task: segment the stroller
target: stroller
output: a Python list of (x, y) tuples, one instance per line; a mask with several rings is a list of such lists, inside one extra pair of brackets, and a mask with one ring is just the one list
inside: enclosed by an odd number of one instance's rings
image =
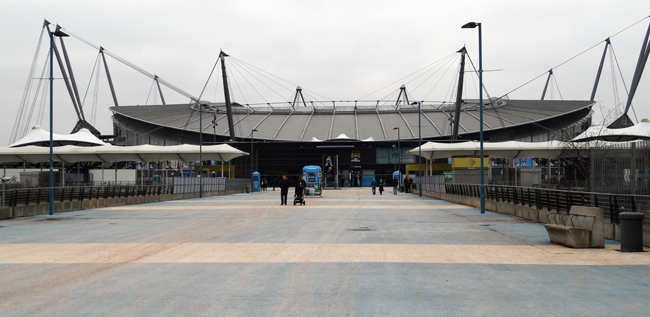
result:
[(305, 205), (304, 192), (305, 188), (299, 185), (295, 188), (294, 200), (293, 204), (296, 205), (296, 204)]

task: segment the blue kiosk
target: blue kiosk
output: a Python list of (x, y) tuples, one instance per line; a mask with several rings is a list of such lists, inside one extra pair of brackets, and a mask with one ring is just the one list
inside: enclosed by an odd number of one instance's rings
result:
[(394, 172), (393, 172), (392, 176), (395, 180), (395, 177), (398, 181), (398, 184), (401, 185), (402, 183), (402, 173), (400, 171), (396, 171)]
[(253, 192), (260, 192), (260, 173), (258, 172), (254, 172), (252, 173), (253, 187)]
[(313, 196), (317, 195), (322, 197), (322, 190), (321, 183), (323, 179), (322, 170), (320, 166), (310, 165), (312, 166), (303, 166), (303, 176), (305, 180), (306, 184), (306, 195)]

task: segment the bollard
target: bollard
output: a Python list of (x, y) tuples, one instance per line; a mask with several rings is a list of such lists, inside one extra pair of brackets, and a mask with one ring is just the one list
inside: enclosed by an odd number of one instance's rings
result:
[(619, 214), (621, 237), (621, 252), (643, 252), (643, 222), (644, 214), (637, 212), (623, 212)]

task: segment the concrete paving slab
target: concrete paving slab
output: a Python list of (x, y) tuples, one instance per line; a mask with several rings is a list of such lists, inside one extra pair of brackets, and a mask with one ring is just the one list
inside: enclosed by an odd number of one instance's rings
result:
[(473, 316), (478, 315), (650, 315), (647, 298), (650, 293), (650, 253), (620, 253), (618, 244), (607, 244), (605, 249), (571, 249), (551, 244), (542, 225), (511, 216), (489, 212), (481, 216), (475, 208), (408, 194), (374, 196), (366, 188), (326, 191), (323, 198), (308, 197), (306, 206), (279, 206), (279, 191), (224, 196), (88, 210), (0, 221), (0, 284), (4, 293), (0, 300), (0, 316), (45, 315), (49, 316), (90, 315), (384, 315), (388, 316), (431, 315)]

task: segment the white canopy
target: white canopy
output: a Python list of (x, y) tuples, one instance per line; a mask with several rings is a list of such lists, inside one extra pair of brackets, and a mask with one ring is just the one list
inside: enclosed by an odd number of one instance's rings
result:
[(626, 141), (637, 140), (650, 139), (650, 122), (640, 122), (637, 124), (630, 127), (618, 129), (609, 129), (603, 126), (592, 126), (571, 141), (586, 141), (595, 140), (618, 141)]
[[(484, 156), (500, 158), (527, 158), (531, 157), (554, 158), (561, 157), (563, 152), (585, 147), (585, 144), (569, 144), (560, 141), (538, 142), (528, 142), (508, 141), (506, 142), (484, 143)], [(422, 157), (426, 159), (448, 158), (455, 156), (480, 156), (480, 142), (476, 141), (467, 141), (469, 142), (449, 143), (442, 143), (428, 142), (421, 147)], [(413, 154), (418, 155), (419, 147), (408, 151)]]
[[(152, 145), (132, 146), (111, 146), (111, 145), (95, 147), (74, 146), (70, 145), (53, 148), (53, 159), (58, 162), (71, 163), (94, 161), (112, 162), (133, 161), (143, 161), (147, 162), (171, 160), (184, 161), (199, 161), (200, 146), (196, 145), (189, 145), (185, 144), (176, 146), (156, 146)], [(0, 148), (0, 163), (13, 163), (24, 162), (36, 164), (45, 162), (49, 162), (49, 147), (29, 146), (14, 148)], [(222, 161), (226, 162), (238, 157), (250, 155), (227, 144), (203, 146), (201, 159)]]
[[(103, 142), (92, 134), (88, 129), (82, 128), (76, 133), (67, 135), (53, 134), (53, 141), (59, 145), (72, 145), (83, 144), (93, 146), (103, 146), (108, 144)], [(42, 129), (39, 125), (35, 125), (29, 133), (19, 140), (8, 146), (11, 148), (32, 145), (37, 145), (49, 143), (50, 137), (49, 132)]]

